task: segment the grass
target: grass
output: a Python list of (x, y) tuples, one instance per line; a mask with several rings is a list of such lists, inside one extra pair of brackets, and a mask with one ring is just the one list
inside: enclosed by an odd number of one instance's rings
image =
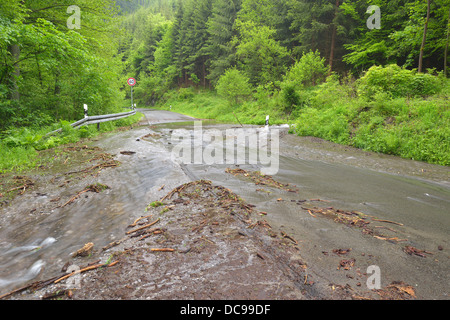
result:
[(262, 103), (258, 100), (249, 99), (238, 105), (232, 105), (225, 99), (216, 94), (215, 91), (190, 88), (183, 88), (178, 91), (172, 91), (168, 94), (167, 99), (164, 103), (157, 106), (162, 109), (174, 111), (194, 117), (204, 119), (212, 119), (224, 123), (238, 123), (236, 117), (244, 124), (264, 125), (267, 114), (270, 116), (270, 124), (277, 124), (286, 123), (286, 118), (276, 105), (273, 100), (267, 99), (267, 103)]
[[(130, 117), (108, 122), (102, 123), (99, 131), (95, 125), (84, 126), (78, 129), (72, 128), (67, 120), (51, 126), (40, 128), (29, 128), (11, 129), (3, 133), (0, 137), (0, 173), (13, 172), (19, 173), (25, 170), (33, 169), (45, 163), (45, 157), (39, 157), (40, 153), (44, 150), (51, 149), (58, 146), (70, 143), (74, 143), (84, 139), (92, 138), (102, 133), (114, 131), (121, 127), (130, 126), (140, 120), (143, 115), (139, 113)], [(61, 127), (63, 128), (62, 132), (46, 137), (45, 134)]]

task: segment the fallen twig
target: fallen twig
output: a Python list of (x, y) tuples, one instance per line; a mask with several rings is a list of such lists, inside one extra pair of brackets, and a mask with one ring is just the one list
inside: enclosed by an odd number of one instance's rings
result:
[(118, 245), (122, 242), (128, 238), (122, 238), (124, 239), (117, 240), (110, 243), (101, 249), (104, 251)]
[(63, 205), (56, 207), (64, 207), (69, 204), (76, 200), (80, 195), (86, 192), (94, 192), (98, 193), (105, 189), (109, 189), (110, 188), (106, 185), (99, 183), (95, 184), (92, 184), (88, 186), (83, 190), (79, 192), (65, 203)]
[(285, 238), (286, 238), (292, 241), (296, 244), (298, 244), (298, 242), (293, 238), (287, 234), (285, 232), (281, 231), (281, 235)]
[(154, 252), (172, 252), (175, 250), (171, 248), (151, 248), (151, 251)]
[(433, 254), (430, 252), (428, 252), (424, 250), (421, 250), (411, 246), (405, 246), (403, 249), (403, 251), (410, 255), (415, 255), (420, 256), (425, 258), (427, 256), (424, 254)]
[(131, 224), (126, 227), (135, 227), (137, 223), (138, 222), (142, 219), (151, 217), (153, 215), (149, 215), (145, 216), (142, 216), (138, 218)]
[(118, 263), (118, 260), (108, 264), (97, 264), (89, 266), (79, 270), (74, 271), (69, 274), (65, 275), (54, 281), (54, 285), (55, 284), (76, 274), (91, 270), (96, 269), (102, 267), (109, 267), (113, 266)]
[(307, 210), (308, 212), (312, 217), (317, 217), (310, 211), (312, 210)]
[(382, 222), (390, 223), (402, 226), (404, 225), (401, 223), (396, 222), (387, 220), (379, 219), (375, 219), (375, 218), (371, 220), (375, 221)]
[(111, 267), (117, 264), (120, 260), (117, 260), (111, 263), (91, 265), (77, 271), (72, 272), (68, 274), (61, 276), (57, 276), (46, 280), (34, 282), (32, 283), (11, 291), (7, 293), (0, 296), (0, 299), (3, 299), (12, 295), (26, 290), (32, 288), (33, 290), (37, 290), (51, 284), (55, 284), (69, 277), (79, 273), (95, 269), (101, 267)]
[(382, 236), (373, 235), (374, 238), (382, 240), (393, 241), (400, 242), (404, 241), (408, 241), (408, 239), (400, 239), (397, 237), (392, 237), (390, 238)]
[(156, 228), (149, 230), (145, 233), (148, 233), (144, 235), (138, 240), (140, 241), (146, 238), (152, 236), (150, 235), (158, 234), (164, 232), (164, 231), (159, 228)]
[(126, 234), (130, 234), (135, 232), (149, 227), (157, 223), (158, 221), (159, 223), (160, 218), (158, 218), (158, 219), (148, 224), (138, 228), (131, 230), (127, 232), (126, 233)]

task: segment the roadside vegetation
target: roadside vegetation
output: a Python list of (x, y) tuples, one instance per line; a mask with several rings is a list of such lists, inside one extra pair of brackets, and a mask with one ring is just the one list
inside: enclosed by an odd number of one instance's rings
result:
[[(108, 122), (101, 123), (99, 131), (96, 125), (83, 126), (79, 128), (73, 128), (68, 121), (62, 120), (58, 123), (49, 126), (41, 127), (25, 127), (3, 131), (0, 137), (0, 173), (11, 172), (19, 173), (24, 170), (33, 169), (45, 163), (50, 160), (45, 156), (41, 156), (42, 151), (62, 145), (85, 141), (95, 137), (103, 133), (116, 131), (123, 127), (130, 127), (141, 119), (143, 115), (137, 112), (136, 115)], [(45, 134), (62, 127), (62, 132), (47, 136)]]
[(287, 78), (280, 84), (281, 90), (258, 88), (237, 103), (225, 94), (221, 96), (212, 90), (185, 88), (167, 92), (165, 102), (159, 107), (203, 119), (214, 119), (221, 122), (237, 123), (237, 117), (242, 124), (265, 125), (266, 114), (270, 116), (270, 124), (291, 124), (291, 133), (303, 136), (315, 136), (334, 142), (372, 151), (443, 165), (450, 165), (450, 81), (441, 75), (422, 74), (393, 65), (370, 68), (359, 80), (352, 77), (325, 76), (323, 83), (298, 90), (292, 88), (291, 80)]

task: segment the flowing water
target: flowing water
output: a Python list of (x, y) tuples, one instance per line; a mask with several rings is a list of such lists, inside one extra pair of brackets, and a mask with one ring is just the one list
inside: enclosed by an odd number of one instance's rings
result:
[[(340, 276), (321, 252), (337, 248), (350, 248), (364, 256), (361, 272), (370, 264), (380, 265), (384, 286), (391, 281), (400, 279), (416, 286), (424, 298), (448, 299), (450, 203), (449, 168), (363, 152), (339, 147), (330, 149), (331, 144), (312, 144), (309, 140), (289, 135), (281, 138), (278, 173), (274, 175), (275, 180), (296, 185), (299, 193), (273, 192), (261, 192), (250, 182), (225, 173), (225, 168), (237, 166), (229, 164), (183, 164), (173, 150), (174, 144), (173, 133), (184, 128), (187, 137), (195, 138), (193, 118), (165, 111), (143, 110), (148, 126), (106, 136), (93, 144), (116, 156), (122, 165), (113, 169), (107, 169), (97, 178), (92, 177), (90, 183), (100, 182), (112, 187), (99, 194), (87, 194), (65, 208), (51, 209), (47, 202), (61, 193), (61, 188), (48, 185), (19, 197), (0, 210), (0, 295), (30, 282), (50, 278), (71, 258), (71, 254), (88, 242), (93, 242), (97, 250), (113, 241), (123, 238), (126, 226), (143, 214), (146, 206), (180, 184), (196, 179), (207, 179), (231, 189), (260, 210), (268, 213), (266, 218), (270, 223), (281, 227), (300, 240), (301, 253), (315, 269), (316, 276), (333, 279)], [(317, 205), (360, 211), (378, 218), (403, 224), (387, 226), (397, 229), (396, 237), (408, 239), (406, 244), (434, 253), (426, 258), (408, 256), (401, 249), (404, 244), (364, 237), (360, 232), (328, 220), (305, 214), (294, 201), (315, 198), (326, 200)], [(233, 126), (204, 121), (204, 127), (223, 131)], [(62, 193), (69, 196), (89, 183), (84, 181)], [(260, 164), (240, 164), (240, 169), (261, 170)], [(134, 151), (133, 155), (121, 155), (122, 150)], [(254, 148), (249, 148), (248, 153), (259, 151)], [(200, 144), (196, 144), (196, 148), (205, 148)], [(151, 137), (142, 138), (151, 132)]]

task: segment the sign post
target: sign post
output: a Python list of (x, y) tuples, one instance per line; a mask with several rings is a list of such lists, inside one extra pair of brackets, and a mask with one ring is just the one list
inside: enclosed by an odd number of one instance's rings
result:
[(133, 109), (134, 104), (133, 103), (133, 87), (136, 83), (136, 80), (132, 77), (127, 80), (128, 85), (131, 87), (131, 108)]

